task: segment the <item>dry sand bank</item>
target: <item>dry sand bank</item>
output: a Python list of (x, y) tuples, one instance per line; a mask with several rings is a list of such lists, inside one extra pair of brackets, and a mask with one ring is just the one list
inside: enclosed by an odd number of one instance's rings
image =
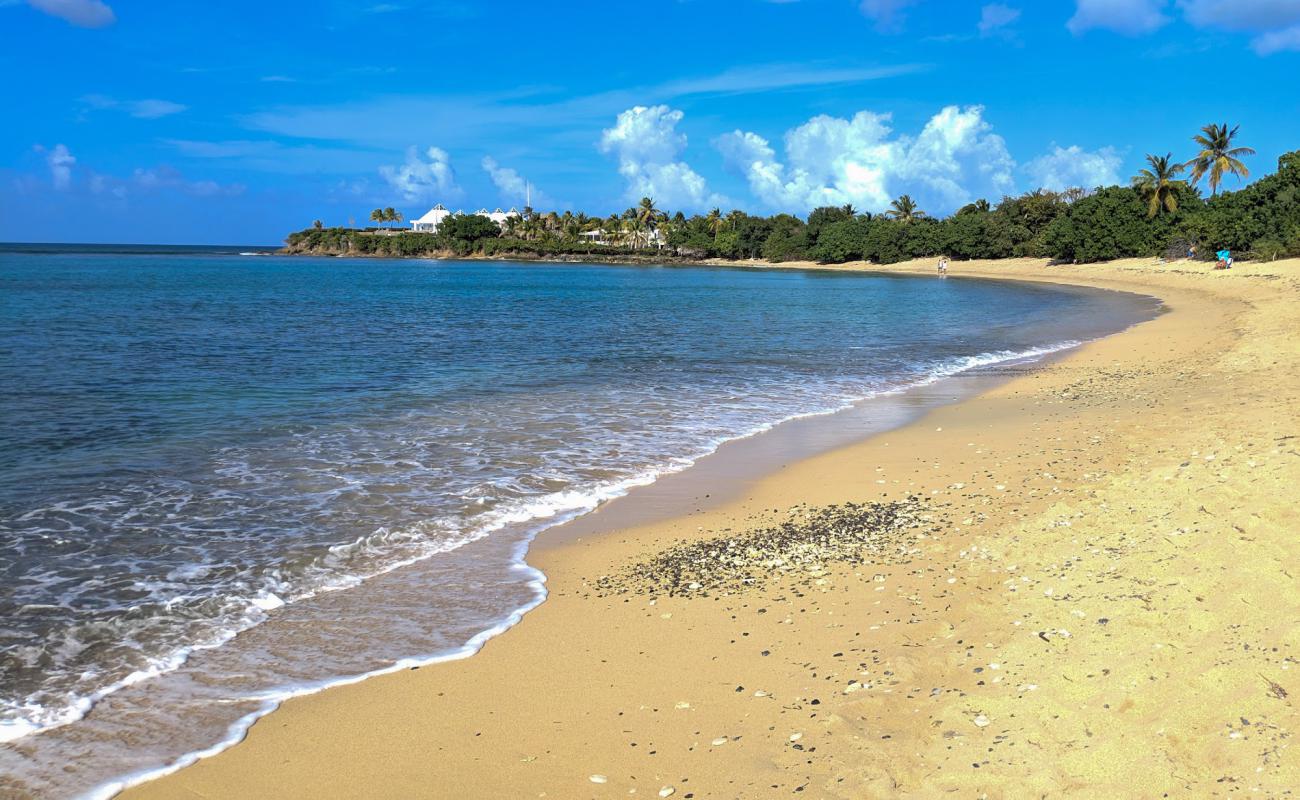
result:
[[(1300, 550), (1295, 499), (1300, 471), (1300, 261), (1241, 266), (1228, 274), (1135, 261), (1084, 267), (1051, 267), (1027, 261), (953, 264), (952, 273), (1089, 285), (1158, 295), (1172, 312), (885, 435), (786, 467), (748, 488), (739, 500), (676, 519), (595, 536), (543, 539), (528, 559), (549, 575), (550, 600), (472, 659), (371, 680), (288, 702), (227, 752), (125, 793), (130, 798), (369, 797), (758, 797), (801, 793), (815, 797), (1286, 796), (1300, 783), (1300, 759), (1293, 744), (1300, 696)], [(635, 565), (674, 546), (805, 519), (795, 506), (925, 498), (929, 520), (899, 527), (862, 562), (802, 564), (798, 576), (679, 597), (615, 591)], [(933, 271), (928, 261), (882, 271)]]

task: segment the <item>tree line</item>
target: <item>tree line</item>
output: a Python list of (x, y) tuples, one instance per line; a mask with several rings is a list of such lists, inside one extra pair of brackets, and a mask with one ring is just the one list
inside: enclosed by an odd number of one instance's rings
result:
[(1218, 249), (1230, 249), (1239, 257), (1267, 259), (1300, 254), (1300, 150), (1280, 157), (1277, 172), (1233, 192), (1221, 191), (1225, 176), (1250, 177), (1243, 159), (1255, 151), (1236, 145), (1237, 128), (1208, 124), (1194, 139), (1197, 149), (1189, 160), (1179, 163), (1171, 155), (1147, 155), (1147, 165), (1125, 186), (1050, 191), (1041, 189), (995, 202), (976, 200), (946, 218), (931, 217), (908, 195), (901, 195), (882, 215), (857, 211), (851, 205), (817, 208), (804, 219), (787, 213), (760, 217), (737, 210), (691, 215), (665, 212), (649, 197), (620, 214), (598, 217), (568, 211), (539, 213), (530, 208), (500, 227), (484, 217), (463, 214), (446, 219), (438, 232), (380, 236), (342, 228), (319, 227), (289, 235), (290, 250), (385, 255), (419, 254), (581, 256), (658, 254), (690, 258), (759, 259), (775, 262), (805, 260), (829, 263), (863, 260), (884, 264), (944, 254), (954, 259), (1040, 257), (1062, 262), (1094, 262), (1126, 257), (1157, 256), (1211, 258)]

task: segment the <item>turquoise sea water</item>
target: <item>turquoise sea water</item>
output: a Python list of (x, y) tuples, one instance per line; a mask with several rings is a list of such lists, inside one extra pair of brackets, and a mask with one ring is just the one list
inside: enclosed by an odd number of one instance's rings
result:
[(0, 771), (0, 789), (69, 797), (213, 745), (288, 693), (422, 659), (463, 653), (541, 597), (540, 576), (520, 562), (529, 536), (710, 452), (721, 443), (799, 415), (836, 410), (861, 399), (967, 369), (1046, 352), (1123, 327), (1152, 309), (1096, 293), (1017, 284), (791, 271), (252, 257), (210, 252), (0, 249), (0, 578)]

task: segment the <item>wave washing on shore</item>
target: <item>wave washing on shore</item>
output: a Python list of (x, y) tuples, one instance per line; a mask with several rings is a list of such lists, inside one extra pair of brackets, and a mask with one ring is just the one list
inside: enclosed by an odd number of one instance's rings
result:
[(359, 261), (77, 252), (0, 254), (3, 349), (0, 447), (15, 456), (0, 468), (0, 562), (8, 589), (0, 605), (0, 775), (0, 791), (51, 797), (110, 793), (122, 783), (232, 741), (284, 697), (372, 674), (468, 655), (542, 599), (544, 577), (522, 562), (534, 534), (690, 463), (728, 440), (976, 367), (1037, 356), (1122, 327), (1150, 309), (1089, 293), (1035, 286), (772, 271)]

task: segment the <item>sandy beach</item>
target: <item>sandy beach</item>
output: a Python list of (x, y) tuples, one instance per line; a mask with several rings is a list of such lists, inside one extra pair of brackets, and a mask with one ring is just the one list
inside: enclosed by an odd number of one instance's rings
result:
[[(1300, 686), (1300, 541), (1295, 499), (1300, 481), (1300, 260), (1241, 264), (1227, 273), (1203, 265), (1133, 260), (1075, 267), (1017, 261), (952, 263), (950, 275), (1043, 281), (1155, 295), (1169, 308), (1156, 319), (1076, 350), (902, 428), (780, 468), (718, 504), (701, 485), (699, 511), (649, 523), (541, 536), (527, 559), (548, 575), (549, 599), (470, 659), (372, 679), (286, 702), (230, 750), (120, 795), (127, 798), (518, 797), (989, 797), (1286, 797), (1300, 784), (1300, 756), (1292, 745)], [(856, 263), (832, 268), (933, 274), (929, 260), (880, 268)], [(840, 532), (815, 547), (800, 547), (799, 538), (818, 526)], [(725, 550), (727, 540), (745, 542), (745, 553)], [(859, 540), (842, 532), (870, 522)]]

